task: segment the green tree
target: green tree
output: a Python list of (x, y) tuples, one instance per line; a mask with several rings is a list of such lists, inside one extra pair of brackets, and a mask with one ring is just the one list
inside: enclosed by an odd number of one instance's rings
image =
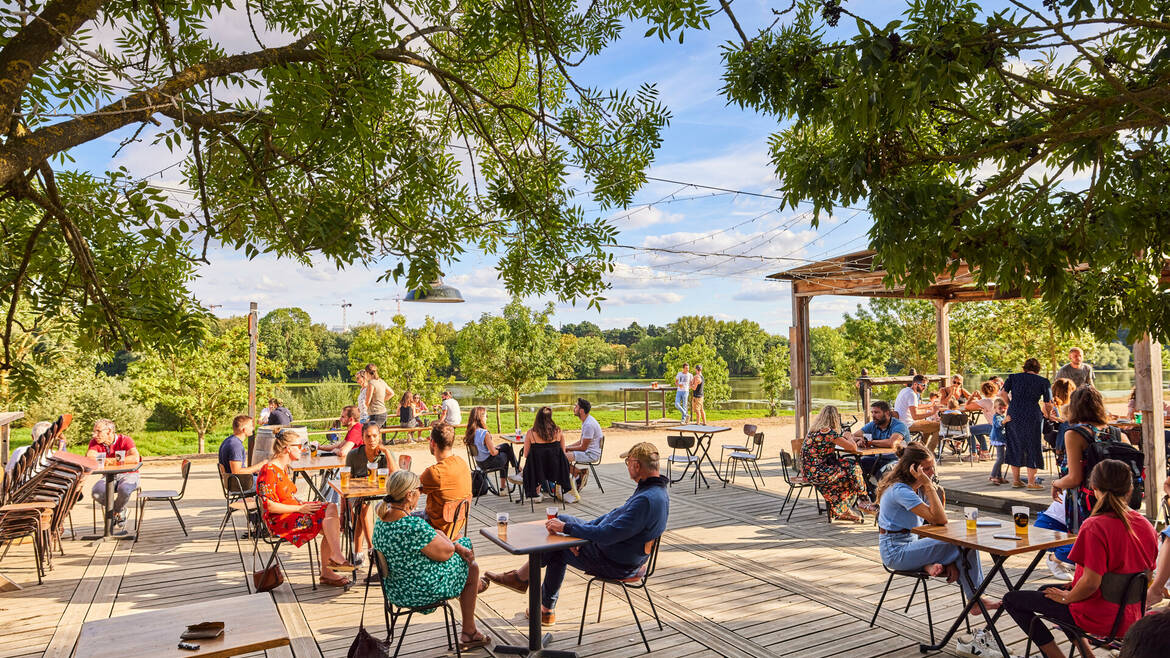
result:
[(696, 366), (702, 366), (704, 381), (704, 400), (707, 405), (714, 405), (730, 399), (731, 390), (727, 365), (713, 345), (707, 342), (706, 338), (699, 336), (690, 342), (676, 347), (668, 347), (663, 359), (666, 373), (675, 373), (681, 371), (682, 364), (689, 363), (692, 374)]
[(135, 398), (130, 381), (127, 377), (110, 376), (97, 370), (93, 358), (73, 352), (59, 353), (56, 360), (37, 369), (41, 384), (35, 397), (28, 398), (27, 416), (31, 421), (52, 420), (62, 413), (71, 413), (74, 417), (74, 429), (68, 433), (71, 442), (78, 446), (87, 444), (90, 438), (90, 430), (97, 419), (105, 418), (113, 420), (118, 431), (130, 435), (143, 429), (151, 411)]
[(664, 359), (666, 351), (670, 344), (666, 336), (651, 336), (647, 335), (631, 346), (630, 355), (631, 369), (636, 372), (639, 378), (660, 378), (664, 376)]
[[(205, 434), (246, 409), (248, 398), (249, 341), (245, 328), (236, 328), (222, 335), (210, 335), (198, 346), (179, 349), (159, 350), (144, 354), (129, 366), (129, 375), (132, 379), (136, 396), (149, 404), (158, 404), (181, 416), (197, 434), (197, 452), (205, 453)], [(281, 374), (280, 365), (262, 356), (258, 359), (258, 388)]]
[(696, 338), (703, 337), (709, 345), (715, 345), (720, 326), (720, 322), (712, 316), (683, 316), (668, 325), (667, 334), (671, 345), (678, 346), (694, 341)]
[(846, 343), (840, 332), (832, 326), (812, 327), (809, 332), (810, 348), (810, 369), (813, 374), (822, 375), (835, 373), (845, 356), (846, 348)]
[(320, 354), (313, 334), (311, 318), (304, 310), (295, 307), (274, 309), (259, 319), (259, 340), (264, 346), (265, 354), (270, 360), (280, 363), (287, 377), (316, 372)]
[(1063, 331), (1055, 318), (1051, 315), (1043, 302), (1039, 300), (1012, 300), (999, 304), (996, 324), (1001, 327), (1010, 326), (1012, 330), (999, 332), (995, 351), (996, 359), (993, 365), (996, 370), (1014, 371), (1020, 369), (1026, 358), (1038, 358), (1047, 377), (1051, 377), (1066, 356), (1069, 349), (1074, 346), (1090, 347), (1095, 344), (1091, 335), (1085, 330)]
[(553, 336), (555, 348), (554, 371), (551, 378), (563, 380), (575, 378), (575, 367), (579, 346), (579, 339), (571, 333), (559, 333)]
[(378, 366), (379, 374), (399, 394), (406, 390), (422, 394), (424, 398), (437, 399), (441, 391), (451, 384), (453, 377), (437, 374), (449, 365), (449, 356), (441, 339), (442, 331), (438, 323), (428, 316), (422, 327), (411, 329), (407, 327), (405, 317), (401, 315), (395, 315), (389, 328), (384, 329), (378, 326), (363, 326), (356, 331), (348, 352), (349, 374), (354, 375), (370, 362)]
[(647, 330), (634, 321), (626, 329), (608, 329), (603, 331), (603, 338), (611, 344), (616, 344), (629, 347), (636, 343), (647, 335)]
[(771, 156), (786, 205), (811, 204), (820, 217), (838, 208), (866, 204), (873, 221), (869, 236), (878, 260), (890, 273), (887, 281), (919, 292), (966, 261), (982, 283), (1029, 297), (1038, 292), (1060, 331), (1088, 330), (1105, 341), (1121, 326), (1164, 342), (1170, 337), (1170, 288), (1162, 277), (1165, 254), (1170, 253), (1170, 229), (1162, 200), (1170, 186), (1169, 112), (1164, 111), (1170, 65), (1164, 45), (1170, 35), (1164, 3), (1049, 0), (1043, 4), (1013, 1), (1008, 9), (986, 11), (974, 1), (912, 2), (900, 18), (882, 26), (845, 8), (839, 0), (797, 0), (792, 15), (725, 51), (725, 95), (733, 102), (775, 115), (783, 127), (771, 139)]
[(715, 345), (728, 364), (731, 375), (753, 375), (758, 373), (762, 367), (768, 335), (757, 322), (749, 320), (720, 322), (716, 331)]
[(539, 392), (545, 388), (557, 365), (558, 334), (545, 330), (553, 308), (551, 302), (541, 312), (530, 309), (515, 297), (503, 310), (502, 317), (485, 314), (477, 323), (470, 323), (461, 330), (458, 343), (463, 371), (468, 380), (487, 396), (499, 398), (506, 395), (512, 399), (515, 426), (519, 428), (519, 400), (521, 395)]
[(583, 321), (575, 324), (571, 323), (562, 325), (560, 329), (561, 333), (571, 334), (579, 338), (587, 336), (593, 336), (598, 337), (602, 336), (602, 330), (595, 323), (588, 321)]
[[(499, 276), (512, 291), (600, 302), (612, 261), (604, 247), (615, 239), (614, 227), (585, 213), (580, 202), (605, 209), (626, 205), (642, 185), (669, 116), (651, 85), (630, 92), (588, 88), (571, 77), (633, 23), (642, 23), (664, 40), (707, 25), (707, 3), (642, 0), (585, 4), (562, 0), (544, 3), (440, 2), (433, 0), (246, 3), (216, 0), (185, 2), (33, 1), (0, 4), (0, 208), (0, 251), (15, 257), (0, 259), (0, 307), (25, 297), (38, 313), (53, 312), (75, 323), (79, 343), (107, 348), (201, 341), (202, 314), (189, 290), (194, 264), (214, 257), (216, 244), (252, 257), (262, 253), (337, 266), (374, 265), (389, 254), (386, 277), (424, 286), (470, 245), (499, 256)], [(197, 193), (180, 199), (120, 169), (93, 176), (69, 170), (69, 150), (82, 145), (111, 152), (140, 137), (163, 145), (176, 153), (184, 183)], [(269, 35), (251, 44), (224, 43), (218, 25), (260, 23)], [(7, 346), (13, 329), (6, 322), (2, 336)], [(590, 183), (575, 198), (578, 177)], [(13, 367), (6, 350), (0, 369)]]
[(1086, 360), (1092, 364), (1096, 370), (1121, 370), (1128, 369), (1131, 364), (1132, 353), (1125, 344), (1118, 342), (1110, 342), (1101, 344), (1086, 354)]
[(341, 333), (330, 331), (324, 324), (318, 323), (311, 326), (311, 331), (315, 348), (317, 352), (316, 375), (319, 378), (348, 375), (348, 351), (354, 335), (352, 331)]
[(584, 379), (596, 378), (602, 368), (614, 362), (614, 349), (600, 337), (592, 335), (577, 339), (575, 359), (572, 363), (575, 378)]
[(790, 389), (790, 355), (787, 345), (780, 345), (766, 353), (761, 374), (763, 381), (763, 389), (769, 403), (769, 416), (777, 416), (777, 407), (784, 394)]

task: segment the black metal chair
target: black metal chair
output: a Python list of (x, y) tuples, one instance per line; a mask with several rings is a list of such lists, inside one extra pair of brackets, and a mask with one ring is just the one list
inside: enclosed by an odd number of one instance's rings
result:
[[(222, 520), (217, 538), (217, 544), (214, 552), (218, 552), (226, 526), (230, 522), (233, 528), (233, 534), (236, 535), (237, 545), (240, 538), (235, 524), (234, 513), (238, 511), (245, 511), (245, 506), (241, 499), (255, 495), (254, 478), (253, 474), (227, 474), (222, 465), (217, 463), (221, 486), (225, 501), (225, 514)], [(246, 519), (249, 534), (255, 519)], [(249, 535), (243, 538), (249, 538)]]
[[(684, 435), (667, 435), (667, 444), (672, 450), (672, 454), (666, 459), (668, 467), (668, 481), (670, 485), (685, 478), (692, 465), (695, 467), (695, 472), (692, 476), (694, 483), (694, 491), (697, 495), (700, 477), (705, 485), (707, 484), (700, 468), (700, 458), (696, 453), (695, 447), (696, 441), (695, 437)], [(685, 464), (682, 475), (676, 480), (671, 477), (673, 463)], [(679, 450), (684, 451), (682, 455), (677, 454)]]
[[(1105, 600), (1118, 606), (1117, 613), (1109, 634), (1104, 637), (1088, 633), (1074, 625), (1040, 614), (1033, 618), (1029, 629), (1024, 658), (1029, 658), (1032, 645), (1031, 634), (1035, 623), (1049, 622), (1061, 629), (1072, 643), (1074, 648), (1069, 654), (1071, 656), (1079, 644), (1078, 639), (1085, 639), (1090, 644), (1099, 648), (1120, 648), (1112, 646), (1122, 638), (1118, 635), (1126, 608), (1133, 604), (1139, 604), (1143, 617), (1146, 610), (1146, 594), (1149, 584), (1149, 572), (1136, 572), (1127, 574), (1119, 573), (1103, 573), (1100, 588), (1102, 596)], [(1081, 654), (1083, 658), (1093, 658), (1092, 654), (1086, 654), (1082, 647)]]
[(652, 598), (651, 593), (647, 586), (648, 580), (654, 573), (661, 540), (661, 536), (647, 543), (646, 552), (649, 556), (639, 573), (629, 578), (623, 579), (617, 579), (605, 578), (586, 573), (592, 576), (588, 582), (579, 630), (578, 645), (582, 642), (584, 624), (588, 605), (591, 586), (596, 581), (601, 583), (601, 593), (598, 606), (598, 614), (597, 621), (600, 622), (604, 601), (605, 587), (608, 583), (621, 586), (626, 597), (632, 614), (648, 653), (652, 652), (632, 601), (629, 590), (634, 589), (640, 589), (644, 591), (660, 630), (664, 630)]
[(170, 504), (185, 536), (189, 536), (184, 521), (175, 503), (183, 498), (188, 483), (191, 466), (191, 461), (184, 459), (181, 464), (182, 483), (180, 490), (150, 490), (144, 491), (139, 487), (137, 501), (137, 516), (135, 530), (135, 542), (138, 539), (144, 516), (145, 507), (148, 502), (166, 501)]
[[(952, 453), (960, 456), (968, 447), (971, 436), (969, 431), (970, 423), (968, 416), (962, 412), (952, 410), (939, 413), (939, 438), (936, 457), (937, 461), (942, 461), (944, 447), (949, 448)], [(974, 465), (974, 457), (970, 464)]]
[[(738, 443), (725, 443), (721, 445), (720, 458), (720, 466), (719, 471), (726, 480), (727, 475), (724, 462), (724, 457), (727, 451), (738, 452), (746, 452), (750, 450), (751, 446), (747, 441), (741, 441)], [(750, 424), (745, 424), (742, 429), (745, 436), (751, 438), (756, 434), (757, 426)]]
[[(761, 483), (765, 483), (762, 473), (759, 469), (758, 462), (761, 457), (764, 439), (764, 433), (756, 432), (752, 439), (753, 446), (751, 450), (733, 452), (728, 456), (731, 472), (730, 481), (734, 483), (740, 462), (744, 465), (745, 470), (751, 478), (755, 489), (759, 492), (759, 486), (756, 482), (757, 474)], [(727, 487), (728, 479), (725, 478), (723, 487)]]
[[(797, 472), (794, 460), (788, 452), (782, 449), (780, 453), (781, 465), (781, 471), (784, 481), (788, 486), (788, 490), (779, 512), (781, 516), (791, 500), (792, 505), (785, 522), (789, 521), (797, 503), (805, 489), (812, 489), (816, 502), (818, 515), (822, 513), (822, 509), (819, 491), (814, 485)], [(793, 492), (797, 493), (794, 500), (792, 497)], [(825, 510), (827, 511), (827, 504)]]
[[(271, 567), (274, 561), (285, 575), (285, 580), (289, 580), (289, 575), (279, 556), (279, 550), (286, 540), (272, 532), (263, 517), (263, 499), (259, 495), (241, 499), (245, 506), (245, 512), (248, 517), (260, 519), (252, 533), (253, 541), (253, 556), (257, 551), (261, 540), (271, 548), (271, 552), (263, 568), (265, 570)], [(317, 572), (315, 560), (315, 552), (317, 554), (316, 539), (306, 542), (309, 556), (311, 580), (313, 590), (317, 590)], [(323, 559), (321, 555), (316, 555), (316, 559)], [(349, 586), (345, 586), (344, 591), (348, 591)], [(255, 510), (251, 506), (255, 504)]]
[[(509, 483), (504, 477), (505, 468), (503, 465), (485, 468), (476, 460), (477, 450), (474, 445), (467, 444), (468, 461), (471, 466), (472, 471), (480, 471), (487, 482), (488, 490), (494, 495), (499, 495), (499, 491), (506, 491), (510, 502), (512, 499), (511, 491), (508, 487)], [(474, 497), (474, 504), (478, 505), (478, 501), (482, 493), (477, 493)], [(490, 476), (493, 472), (496, 476), (496, 482), (493, 486)]]
[[(874, 626), (877, 618), (894, 577), (899, 576), (915, 578), (916, 582), (904, 610), (904, 614), (908, 611), (921, 584), (925, 601), (931, 645), (935, 643), (935, 637), (927, 583), (931, 577), (923, 570), (893, 570), (883, 564), (883, 568), (890, 573), (870, 623), (870, 627)], [(965, 595), (960, 586), (960, 595), (964, 608), (966, 604)], [(970, 631), (970, 623), (968, 617), (964, 615), (964, 622), (969, 633)]]
[(601, 481), (595, 469), (595, 465), (600, 465), (604, 452), (605, 438), (603, 434), (599, 442), (599, 448), (600, 448), (597, 459), (593, 461), (581, 461), (575, 462), (576, 467), (587, 466), (590, 470), (593, 480), (596, 484), (600, 492), (604, 494), (604, 489)]
[[(397, 621), (401, 616), (405, 615), (406, 619), (401, 629), (400, 637), (395, 649), (393, 656), (397, 657), (399, 653), (413, 614), (429, 612), (435, 608), (442, 608), (444, 613), (444, 621), (448, 644), (448, 650), (454, 647), (457, 656), (461, 656), (456, 623), (456, 617), (448, 599), (421, 606), (400, 606), (387, 599), (385, 595), (385, 589), (379, 587), (383, 595), (383, 607), (388, 641), (392, 638)], [(390, 571), (384, 555), (376, 549), (371, 549), (373, 563), (378, 572), (379, 578), (378, 582), (386, 583), (390, 576)]]

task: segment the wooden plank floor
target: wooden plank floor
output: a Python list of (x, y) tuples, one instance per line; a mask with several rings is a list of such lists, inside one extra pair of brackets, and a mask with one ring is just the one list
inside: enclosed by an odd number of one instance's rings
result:
[[(778, 515), (783, 489), (776, 458), (762, 462), (767, 487), (757, 493), (746, 478), (725, 489), (717, 482), (695, 494), (689, 480), (672, 487), (669, 525), (650, 587), (663, 626), (660, 631), (642, 592), (631, 594), (655, 656), (911, 657), (919, 655), (918, 644), (929, 636), (922, 594), (903, 612), (914, 583), (896, 578), (874, 628), (868, 626), (888, 575), (881, 568), (873, 525), (828, 525), (812, 503), (801, 500), (789, 522)], [(191, 534), (185, 538), (167, 505), (149, 508), (141, 541), (93, 546), (68, 539), (44, 585), (36, 585), (29, 544), (13, 546), (0, 568), (26, 589), (0, 596), (0, 658), (69, 655), (83, 621), (245, 593), (244, 575), (230, 529), (219, 552), (213, 552), (224, 503), (211, 461), (197, 462), (181, 509)], [(344, 656), (357, 629), (363, 591), (359, 585), (346, 593), (332, 587), (313, 590), (304, 549), (283, 551), (292, 582), (274, 594), (294, 645), (267, 655), (338, 658)], [(593, 588), (580, 654), (617, 658), (646, 654), (624, 596), (610, 587), (598, 622), (598, 589)], [(479, 598), (476, 623), (497, 642), (525, 643), (524, 596), (494, 586)], [(497, 511), (510, 511), (515, 522), (543, 518), (543, 505), (533, 512), (504, 498), (485, 496), (472, 510), (471, 535), (483, 570), (511, 569), (521, 563), (480, 537), (477, 529), (493, 523)], [(568, 506), (568, 513), (589, 519), (618, 505), (634, 489), (615, 453), (599, 470), (606, 494), (590, 482), (583, 503)], [(570, 569), (558, 605), (553, 648), (575, 649), (587, 579)], [(441, 613), (416, 617), (403, 644), (403, 656), (447, 656)], [(941, 635), (957, 615), (960, 603), (957, 587), (935, 580), (930, 589), (936, 633)], [(177, 466), (151, 466), (144, 473), (144, 487), (154, 488), (176, 478)], [(375, 588), (366, 609), (366, 624), (374, 634), (384, 633), (379, 594)], [(73, 511), (79, 534), (90, 531), (90, 503), (86, 499)], [(1006, 618), (999, 626), (1017, 653), (1022, 653), (1022, 636)], [(1013, 576), (1027, 564), (1026, 558), (1008, 561)], [(1042, 564), (1031, 580), (1042, 583), (1047, 573)], [(1002, 595), (1002, 583), (994, 584), (991, 595)], [(777, 453), (772, 440), (764, 455)]]

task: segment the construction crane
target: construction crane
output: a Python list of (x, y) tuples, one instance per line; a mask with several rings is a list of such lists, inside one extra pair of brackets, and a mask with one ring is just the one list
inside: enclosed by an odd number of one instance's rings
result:
[(396, 315), (402, 315), (401, 307), (401, 303), (402, 299), (401, 295), (397, 294), (394, 298), (374, 298), (374, 301), (396, 301)]
[(374, 309), (376, 310), (371, 310), (364, 312), (366, 313), (370, 316), (371, 320), (370, 321), (370, 325), (375, 324), (375, 316), (378, 312), (378, 310)]
[(337, 306), (341, 308), (342, 320), (342, 333), (348, 330), (347, 322), (347, 309), (353, 306), (353, 304), (348, 302), (344, 298), (338, 303), (328, 305), (330, 306)]

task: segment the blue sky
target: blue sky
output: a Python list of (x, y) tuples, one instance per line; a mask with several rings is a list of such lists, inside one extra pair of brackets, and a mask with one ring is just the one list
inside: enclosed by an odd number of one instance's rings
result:
[[(634, 24), (620, 41), (580, 69), (578, 81), (589, 86), (634, 89), (643, 82), (654, 83), (673, 116), (650, 176), (762, 194), (773, 193), (777, 185), (768, 159), (767, 139), (778, 128), (775, 119), (729, 105), (719, 92), (722, 70), (719, 47), (736, 36), (723, 14), (712, 16), (710, 32), (687, 32), (684, 45), (640, 37), (646, 29)], [(866, 248), (867, 213), (844, 210), (814, 231), (805, 213), (780, 210), (776, 200), (653, 180), (640, 191), (630, 209), (610, 213), (623, 245), (771, 257), (818, 258)], [(600, 312), (566, 304), (556, 305), (554, 324), (589, 320), (607, 329), (635, 322), (664, 325), (683, 315), (711, 315), (726, 319), (752, 319), (772, 333), (787, 335), (791, 303), (787, 284), (764, 280), (764, 275), (795, 265), (769, 261), (653, 253), (614, 248), (617, 266), (609, 295)], [(381, 269), (313, 267), (265, 256), (249, 261), (239, 253), (217, 250), (192, 285), (197, 298), (223, 316), (245, 313), (250, 300), (258, 302), (262, 313), (281, 306), (300, 306), (318, 322), (340, 326), (342, 299), (350, 303), (348, 323), (388, 322), (396, 306), (393, 298), (406, 292), (400, 287), (376, 281)], [(446, 281), (460, 289), (467, 303), (451, 305), (401, 304), (410, 325), (418, 325), (426, 315), (460, 325), (485, 313), (497, 312), (509, 297), (495, 276), (494, 259), (472, 250), (448, 270)], [(115, 159), (110, 159), (125, 130), (74, 150), (78, 165), (98, 172), (124, 165), (137, 177), (153, 173), (177, 161), (180, 156), (142, 142), (129, 146)], [(813, 324), (836, 324), (862, 300), (843, 297), (820, 297), (812, 305)], [(741, 0), (732, 6), (748, 34), (772, 22), (771, 3)], [(211, 23), (230, 53), (253, 46), (245, 24), (225, 16)], [(853, 0), (848, 7), (878, 22), (892, 19), (904, 4)], [(153, 177), (161, 184), (179, 186), (178, 167)], [(396, 261), (386, 260), (381, 265), (391, 269)]]

